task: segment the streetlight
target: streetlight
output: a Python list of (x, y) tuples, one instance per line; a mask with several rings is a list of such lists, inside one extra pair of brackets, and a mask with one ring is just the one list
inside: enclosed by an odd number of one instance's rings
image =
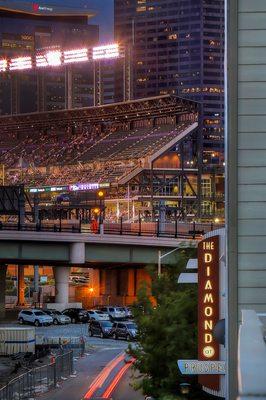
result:
[(188, 383), (182, 383), (178, 386), (180, 386), (180, 391), (182, 395), (186, 395), (190, 393), (190, 389), (191, 385)]
[(161, 260), (172, 253), (180, 249), (180, 247), (178, 247), (174, 249), (169, 252), (166, 253), (162, 255), (162, 253), (160, 249), (158, 252), (158, 276), (160, 277), (162, 272), (161, 267)]

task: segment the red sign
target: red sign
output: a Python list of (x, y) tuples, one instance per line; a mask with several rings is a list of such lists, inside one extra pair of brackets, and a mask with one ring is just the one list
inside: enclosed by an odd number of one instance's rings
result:
[(33, 11), (36, 12), (40, 11), (39, 10), (39, 4), (35, 3), (33, 3), (32, 8), (33, 6)]
[[(198, 250), (198, 359), (202, 361), (208, 361), (219, 360), (219, 344), (215, 339), (213, 333), (214, 328), (219, 319), (219, 235), (205, 239), (199, 243)], [(213, 375), (201, 375), (199, 378), (199, 383), (206, 387), (215, 390), (219, 390), (219, 376)]]

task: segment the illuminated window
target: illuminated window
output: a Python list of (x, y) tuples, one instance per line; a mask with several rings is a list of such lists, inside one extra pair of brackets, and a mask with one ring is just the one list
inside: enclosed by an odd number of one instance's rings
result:
[(145, 7), (147, 6), (139, 6), (141, 7), (137, 7), (136, 11), (139, 12), (145, 12), (147, 8)]
[(168, 34), (168, 39), (171, 40), (176, 40), (177, 38), (177, 34), (170, 34), (169, 36)]

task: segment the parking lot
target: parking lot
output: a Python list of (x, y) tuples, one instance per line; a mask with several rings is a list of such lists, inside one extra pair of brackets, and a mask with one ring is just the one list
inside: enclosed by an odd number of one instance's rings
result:
[(87, 344), (94, 346), (118, 348), (125, 349), (128, 345), (127, 341), (123, 339), (115, 340), (111, 338), (102, 339), (99, 337), (89, 337), (88, 330), (89, 324), (71, 324), (67, 325), (57, 326), (52, 325), (47, 327), (36, 327), (36, 335), (42, 335), (46, 337), (78, 337), (83, 336)]

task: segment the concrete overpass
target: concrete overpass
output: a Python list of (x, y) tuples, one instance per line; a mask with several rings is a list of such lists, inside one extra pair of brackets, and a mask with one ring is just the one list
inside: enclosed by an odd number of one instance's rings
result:
[[(2, 266), (1, 270), (0, 283), (4, 284), (6, 270), (5, 265), (12, 264), (19, 265), (19, 275), (18, 279), (19, 293), (18, 305), (24, 305), (24, 265), (48, 265), (54, 267), (56, 291), (56, 308), (64, 308), (68, 302), (68, 291), (70, 268), (74, 266), (93, 268), (91, 283), (95, 290), (95, 298), (108, 297), (110, 293), (116, 295), (118, 285), (122, 293), (130, 298), (135, 297), (137, 287), (145, 278), (144, 267), (151, 264), (156, 265), (158, 261), (158, 251), (165, 253), (175, 248), (196, 248), (198, 240), (177, 238), (149, 237), (140, 236), (98, 234), (86, 233), (46, 232), (10, 231), (0, 231), (0, 258)], [(165, 258), (164, 263), (172, 266), (177, 260), (177, 251)], [(3, 291), (0, 286), (0, 296)], [(0, 299), (0, 303), (5, 301)]]

